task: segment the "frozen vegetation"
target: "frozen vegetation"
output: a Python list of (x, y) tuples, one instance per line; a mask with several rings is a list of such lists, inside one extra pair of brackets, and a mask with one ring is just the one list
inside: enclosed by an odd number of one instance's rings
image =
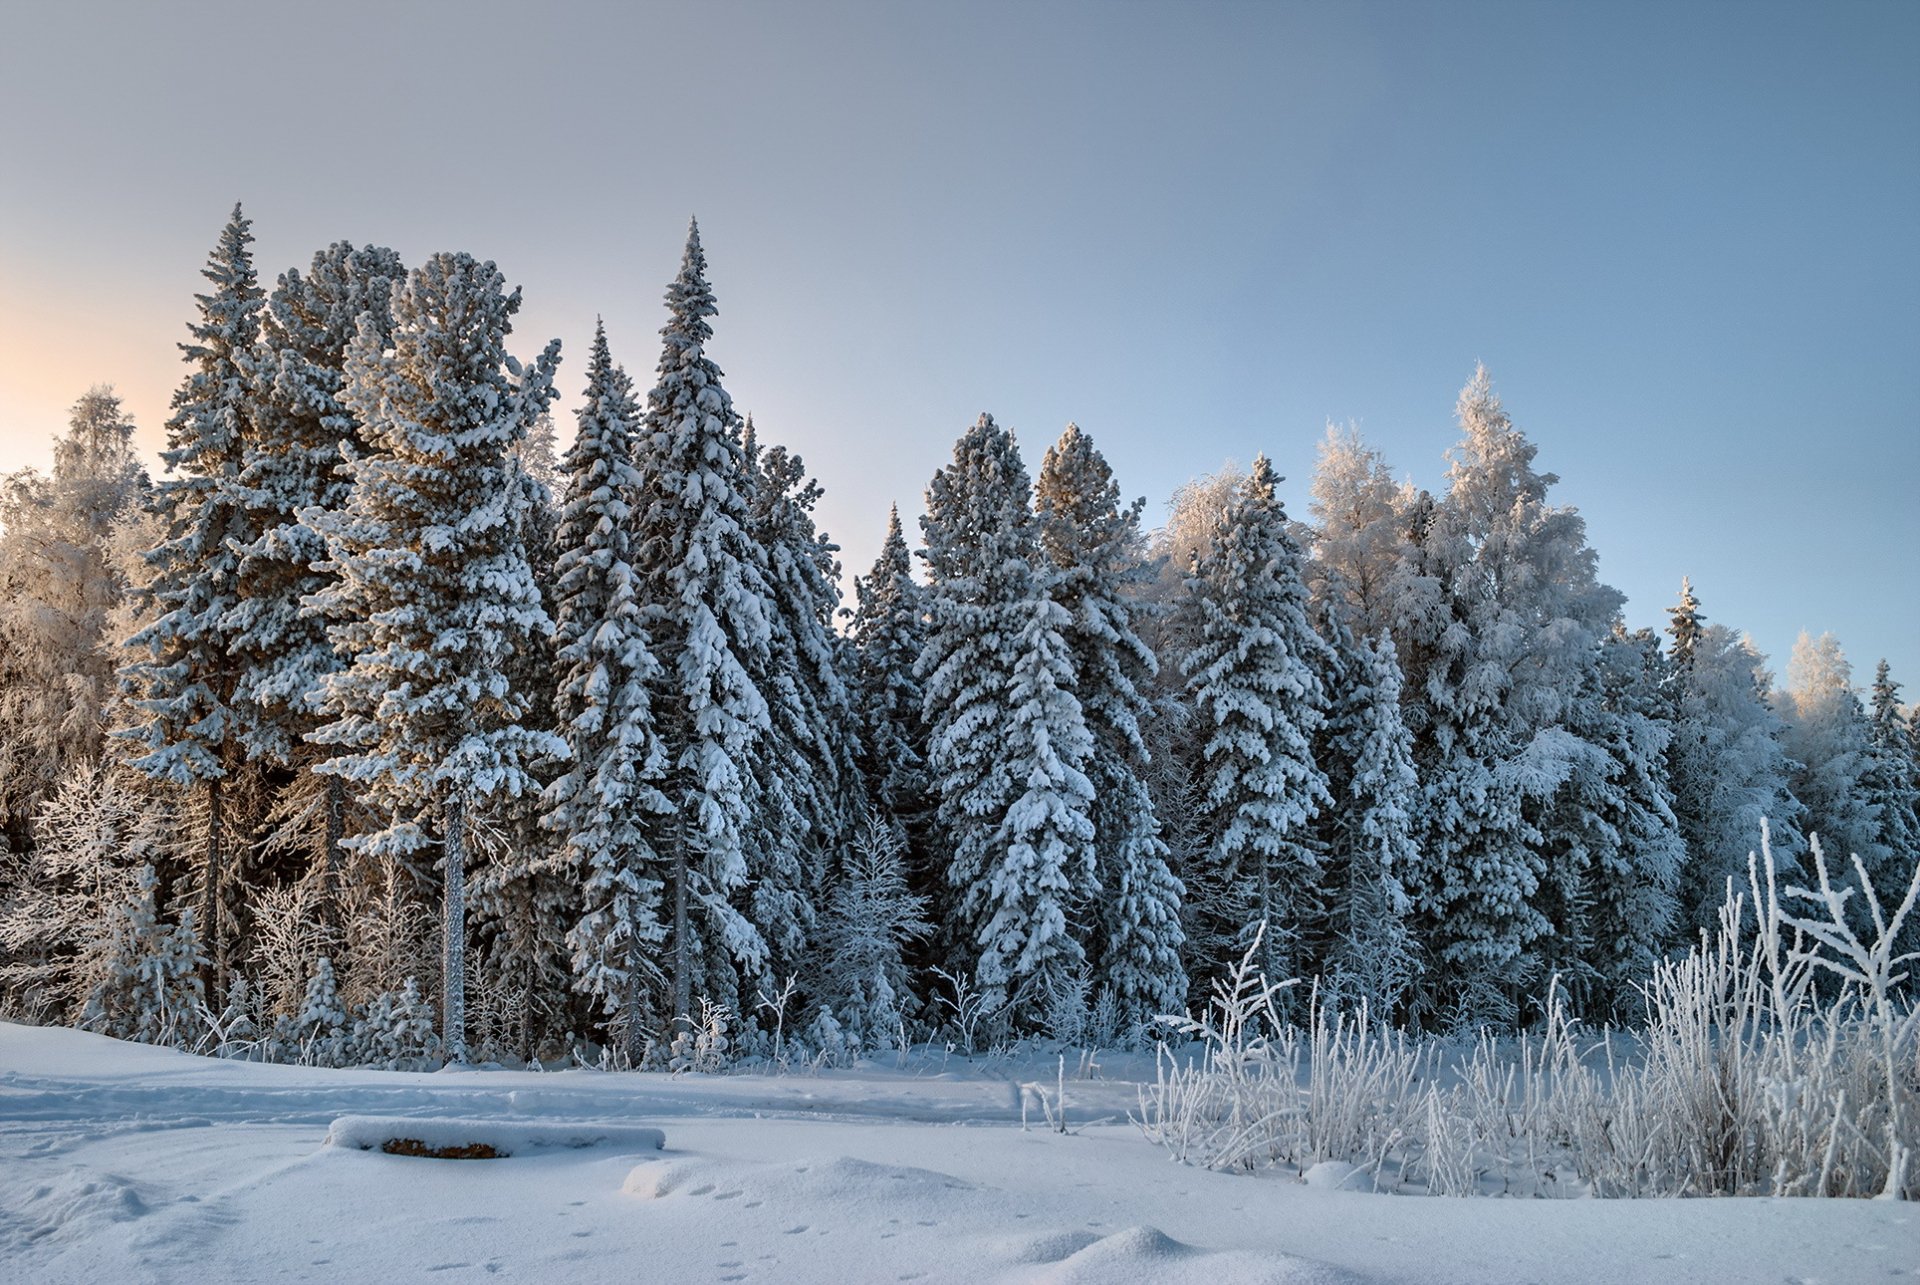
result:
[[(596, 328), (569, 441), (555, 426), (559, 341), (524, 363), (508, 353), (521, 295), (489, 260), (335, 243), (263, 286), (238, 207), (208, 257), (156, 480), (111, 389), (82, 396), (48, 474), (19, 472), (0, 485), (0, 1016), (1, 1267), (36, 1279), (502, 1269), (615, 1277), (640, 1254), (666, 1277), (1197, 1280), (1660, 1278), (1782, 1270), (1859, 1278), (1920, 1261), (1897, 1210), (1745, 1198), (1918, 1195), (1913, 885), (1920, 858), (1916, 716), (1883, 662), (1863, 687), (1834, 638), (1802, 638), (1785, 682), (1683, 582), (1666, 631), (1629, 630), (1574, 510), (1479, 368), (1461, 391), (1445, 487), (1413, 488), (1353, 432), (1328, 431), (1302, 519), (1266, 457), (1191, 481), (1151, 532), (1088, 432), (1072, 424), (1039, 456), (983, 413), (930, 478), (915, 541), (895, 509), (880, 557), (841, 605), (839, 548), (815, 523), (819, 483), (731, 401), (712, 351), (719, 309), (698, 227), (690, 227), (649, 384), (637, 383)], [(1381, 1201), (1378, 1194), (1741, 1197), (1679, 1203)]]

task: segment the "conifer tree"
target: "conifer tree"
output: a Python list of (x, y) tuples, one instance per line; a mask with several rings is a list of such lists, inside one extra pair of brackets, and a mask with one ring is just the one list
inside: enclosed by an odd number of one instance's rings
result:
[(890, 507), (886, 537), (871, 571), (855, 580), (856, 602), (848, 632), (853, 646), (852, 698), (861, 734), (861, 774), (874, 801), (912, 835), (923, 827), (929, 807), (923, 689), (914, 671), (928, 633), (923, 591), (912, 577), (910, 557), (895, 505)]
[(752, 915), (779, 965), (790, 969), (797, 963), (817, 916), (827, 865), (845, 850), (855, 817), (864, 811), (852, 703), (831, 621), (839, 606), (837, 546), (816, 529), (812, 515), (821, 488), (806, 475), (802, 461), (783, 447), (754, 446), (748, 422), (752, 531), (767, 566), (768, 668), (757, 684), (769, 702), (770, 732), (757, 752), (754, 776), (760, 785), (758, 868), (753, 868)]
[(955, 894), (953, 916), (982, 994), (1015, 1025), (1037, 1021), (1042, 999), (1085, 960), (1083, 916), (1098, 887), (1093, 851), (1092, 786), (1084, 772), (1093, 746), (1074, 687), (1072, 655), (1064, 634), (1071, 618), (1051, 597), (1039, 561), (1029, 479), (1011, 435), (985, 414), (956, 444), (953, 461), (931, 481), (922, 523), (930, 576), (931, 633), (916, 672), (924, 683), (930, 766), (939, 800), (938, 813), (954, 853), (946, 876)]
[(560, 464), (565, 487), (557, 533), (556, 583), (559, 728), (572, 750), (567, 772), (547, 789), (545, 824), (560, 837), (564, 868), (581, 889), (583, 914), (567, 933), (576, 985), (599, 1000), (633, 1062), (640, 1060), (651, 982), (660, 975), (652, 952), (667, 936), (661, 913), (665, 870), (651, 838), (669, 807), (658, 786), (667, 768), (652, 709), (650, 688), (662, 675), (650, 643), (636, 570), (631, 500), (639, 483), (632, 452), (640, 414), (625, 372), (613, 364), (602, 325), (596, 329), (576, 438)]
[(752, 537), (747, 468), (738, 418), (720, 381), (723, 373), (706, 353), (715, 306), (697, 226), (692, 225), (678, 275), (668, 288), (663, 349), (636, 453), (638, 517), (636, 563), (650, 617), (655, 653), (664, 668), (652, 703), (669, 768), (662, 787), (674, 819), (659, 845), (668, 857), (672, 1018), (683, 1032), (692, 1015), (696, 971), (706, 993), (724, 1002), (734, 968), (756, 971), (766, 963), (767, 942), (732, 900), (747, 882), (753, 799), (750, 774), (755, 746), (770, 730), (768, 704), (754, 679), (767, 671), (771, 640), (764, 559)]
[(1909, 728), (1900, 716), (1899, 684), (1892, 679), (1886, 659), (1879, 660), (1870, 694), (1869, 725), (1870, 761), (1861, 785), (1871, 805), (1877, 808), (1881, 840), (1888, 850), (1883, 882), (1890, 885), (1920, 862), (1920, 781), (1916, 781), (1915, 749)]
[(348, 353), (343, 403), (359, 418), (369, 451), (346, 459), (352, 490), (345, 509), (319, 517), (335, 581), (317, 596), (332, 623), (331, 640), (352, 661), (324, 681), (322, 708), (331, 719), (313, 737), (336, 752), (320, 769), (356, 782), (389, 808), (391, 823), (358, 842), (370, 855), (409, 858), (438, 845), (442, 854), (443, 1031), (449, 1058), (465, 1059), (466, 879), (470, 813), (495, 799), (524, 796), (533, 786), (528, 764), (545, 755), (565, 755), (565, 743), (523, 725), (531, 696), (514, 688), (508, 671), (531, 639), (551, 631), (522, 543), (517, 511), (523, 495), (507, 452), (550, 401), (558, 341), (525, 369), (502, 348), (521, 295), (506, 292), (499, 269), (464, 254), (438, 254), (412, 272), (393, 298), (393, 331), (386, 346), (375, 325), (362, 325)]
[[(1414, 980), (1417, 964), (1406, 922), (1410, 907), (1401, 874), (1413, 865), (1414, 812), (1418, 805), (1418, 781), (1412, 758), (1412, 741), (1400, 711), (1402, 677), (1390, 634), (1383, 632), (1374, 641), (1355, 640), (1335, 616), (1322, 628), (1334, 663), (1324, 672), (1329, 708), (1318, 760), (1327, 775), (1331, 803), (1320, 819), (1328, 936), (1322, 972), (1343, 1000), (1365, 1000), (1374, 1014), (1389, 1018)], [(1332, 593), (1341, 593), (1336, 573)]]
[(1313, 741), (1325, 718), (1326, 696), (1318, 673), (1327, 646), (1310, 627), (1300, 551), (1291, 532), (1271, 464), (1260, 455), (1238, 496), (1221, 517), (1210, 547), (1195, 560), (1189, 583), (1199, 614), (1199, 639), (1182, 661), (1197, 716), (1208, 843), (1203, 872), (1225, 912), (1236, 912), (1242, 948), (1263, 923), (1261, 967), (1274, 980), (1297, 976), (1303, 923), (1314, 914), (1319, 865), (1308, 825), (1330, 801), (1325, 773), (1314, 760)]
[[(1796, 764), (1790, 778), (1794, 794), (1806, 808), (1806, 828), (1819, 835), (1825, 848), (1850, 870), (1852, 857), (1859, 857), (1876, 888), (1890, 888), (1911, 874), (1911, 866), (1900, 866), (1887, 839), (1882, 797), (1873, 787), (1876, 763), (1868, 716), (1852, 686), (1852, 670), (1837, 640), (1829, 633), (1815, 639), (1802, 632), (1790, 660), (1785, 749)], [(1853, 908), (1865, 927), (1867, 911), (1861, 904)]]
[(280, 825), (273, 847), (316, 845), (335, 897), (328, 910), (337, 913), (349, 808), (343, 779), (309, 772), (319, 753), (303, 739), (319, 725), (317, 702), (323, 678), (342, 664), (328, 636), (328, 621), (305, 603), (332, 583), (332, 574), (315, 568), (326, 561), (326, 544), (311, 517), (344, 508), (351, 485), (340, 469), (344, 450), (365, 451), (357, 418), (342, 400), (346, 352), (364, 315), (384, 348), (391, 331), (390, 296), (406, 275), (394, 251), (339, 241), (315, 253), (306, 274), (294, 269), (281, 274), (262, 314), (259, 342), (249, 361), (255, 428), (237, 485), (254, 541), (241, 552), (231, 647), (239, 668), (234, 692), (248, 755), (299, 772), (268, 819)]
[(179, 345), (191, 372), (173, 397), (163, 458), (169, 474), (154, 487), (153, 505), (166, 524), (164, 540), (145, 555), (153, 575), (146, 589), (159, 615), (128, 642), (137, 657), (122, 670), (138, 719), (124, 734), (147, 749), (131, 765), (159, 780), (204, 790), (206, 820), (199, 921), (204, 925), (214, 990), (224, 989), (226, 949), (223, 901), (229, 825), (222, 786), (239, 767), (247, 721), (234, 702), (242, 667), (233, 655), (235, 609), (240, 601), (241, 553), (258, 536), (250, 521), (240, 480), (256, 431), (256, 397), (250, 369), (263, 300), (250, 250), (251, 223), (236, 205), (203, 271), (213, 290), (197, 296), (200, 318), (188, 326), (193, 342)]
[(1783, 748), (1784, 725), (1769, 701), (1770, 680), (1761, 658), (1747, 641), (1720, 624), (1706, 624), (1688, 585), (1668, 631), (1675, 641), (1669, 656), (1669, 697), (1674, 726), (1668, 753), (1669, 781), (1685, 853), (1680, 873), (1672, 936), (1683, 947), (1714, 923), (1729, 882), (1745, 886), (1748, 854), (1756, 848), (1762, 817), (1772, 825), (1773, 851), (1785, 870), (1792, 870), (1802, 845), (1801, 822), (1804, 810), (1788, 782), (1792, 764)]
[(1064, 634), (1073, 659), (1076, 692), (1094, 747), (1086, 769), (1092, 786), (1097, 879), (1103, 893), (1091, 926), (1094, 985), (1110, 991), (1122, 1029), (1137, 1029), (1158, 1015), (1185, 1012), (1186, 976), (1180, 959), (1182, 887), (1171, 871), (1143, 773), (1150, 759), (1141, 726), (1150, 713), (1146, 689), (1157, 671), (1156, 659), (1135, 628), (1137, 601), (1128, 593), (1145, 575), (1139, 519), (1143, 499), (1123, 507), (1109, 466), (1086, 434), (1071, 424), (1045, 456), (1034, 491), (1039, 543), (1051, 566), (1051, 596), (1068, 614)]
[(1592, 744), (1566, 730), (1581, 693), (1589, 691), (1596, 649), (1623, 599), (1596, 579), (1596, 561), (1578, 511), (1546, 502), (1556, 476), (1533, 467), (1537, 448), (1513, 426), (1482, 367), (1461, 393), (1456, 412), (1464, 435), (1454, 452), (1447, 495), (1437, 506), (1413, 506), (1412, 542), (1396, 593), (1423, 793), (1416, 865), (1408, 878), (1417, 935), (1434, 957), (1420, 999), (1426, 1017), (1445, 1009), (1464, 1022), (1511, 1021), (1520, 991), (1539, 967), (1531, 947), (1552, 929), (1539, 903), (1548, 866), (1540, 820), (1579, 767), (1602, 761)]

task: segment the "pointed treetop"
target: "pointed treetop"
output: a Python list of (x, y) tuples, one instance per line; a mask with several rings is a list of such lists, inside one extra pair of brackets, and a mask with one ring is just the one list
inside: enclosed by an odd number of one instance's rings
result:
[(680, 364), (698, 353), (686, 354), (685, 349), (696, 349), (712, 337), (712, 330), (705, 319), (718, 314), (711, 288), (706, 278), (706, 261), (698, 233), (697, 222), (690, 222), (689, 234), (679, 272), (667, 289), (666, 300), (671, 316), (661, 333), (668, 340), (663, 366), (673, 358), (678, 350)]
[(1255, 456), (1247, 483), (1247, 491), (1250, 496), (1263, 503), (1270, 503), (1274, 501), (1278, 483), (1284, 479), (1275, 475), (1270, 460), (1263, 452)]

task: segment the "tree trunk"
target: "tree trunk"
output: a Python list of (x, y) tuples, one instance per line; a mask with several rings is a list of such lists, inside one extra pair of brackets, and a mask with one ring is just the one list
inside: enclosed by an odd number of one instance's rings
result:
[(201, 912), (201, 930), (207, 961), (203, 968), (203, 978), (209, 998), (224, 996), (226, 991), (226, 964), (223, 928), (220, 915), (223, 871), (222, 845), (224, 822), (224, 801), (221, 778), (207, 779), (208, 821)]
[(443, 914), (443, 1044), (449, 1063), (464, 1063), (467, 1059), (465, 1036), (464, 882), (465, 877), (464, 818), (462, 800), (451, 791), (443, 804), (444, 844)]
[(688, 861), (684, 843), (676, 845), (674, 873), (673, 948), (673, 1001), (672, 1028), (676, 1035), (690, 1030), (691, 986), (691, 970), (688, 916)]
[(330, 774), (325, 779), (325, 817), (324, 854), (327, 896), (325, 902), (328, 914), (337, 929), (345, 929), (344, 898), (344, 856), (342, 847), (345, 824), (344, 814), (345, 808), (344, 782), (340, 776)]

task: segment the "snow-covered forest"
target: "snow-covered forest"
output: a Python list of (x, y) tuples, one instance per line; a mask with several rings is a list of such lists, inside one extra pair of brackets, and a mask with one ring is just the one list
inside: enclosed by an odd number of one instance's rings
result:
[[(718, 310), (697, 228), (690, 231), (657, 344), (599, 331), (584, 358), (508, 354), (520, 294), (493, 263), (450, 252), (407, 267), (392, 250), (337, 242), (266, 283), (237, 207), (207, 259), (159, 476), (150, 478), (110, 388), (83, 394), (48, 471), (6, 477), (0, 513), (0, 1015), (251, 1060), (397, 1068), (560, 1059), (610, 1069), (715, 1069), (743, 1059), (850, 1060), (915, 1045), (1145, 1048), (1239, 968), (1314, 982), (1272, 994), (1277, 1022), (1343, 1010), (1420, 1033), (1639, 1023), (1659, 971), (1715, 924), (1767, 821), (1782, 883), (1812, 881), (1812, 835), (1898, 906), (1920, 854), (1920, 720), (1883, 662), (1864, 683), (1832, 636), (1801, 639), (1780, 683), (1741, 632), (1682, 580), (1665, 634), (1627, 629), (1584, 531), (1481, 368), (1466, 380), (1444, 489), (1416, 490), (1354, 432), (1330, 431), (1294, 505), (1265, 457), (1192, 480), (1154, 531), (1081, 427), (1040, 448), (983, 413), (931, 475), (917, 533), (892, 514), (881, 555), (843, 603), (838, 549), (812, 516), (821, 491), (802, 461), (734, 407), (709, 348)], [(572, 424), (550, 414), (562, 383), (585, 394)], [(1839, 918), (1873, 928), (1861, 896)]]

